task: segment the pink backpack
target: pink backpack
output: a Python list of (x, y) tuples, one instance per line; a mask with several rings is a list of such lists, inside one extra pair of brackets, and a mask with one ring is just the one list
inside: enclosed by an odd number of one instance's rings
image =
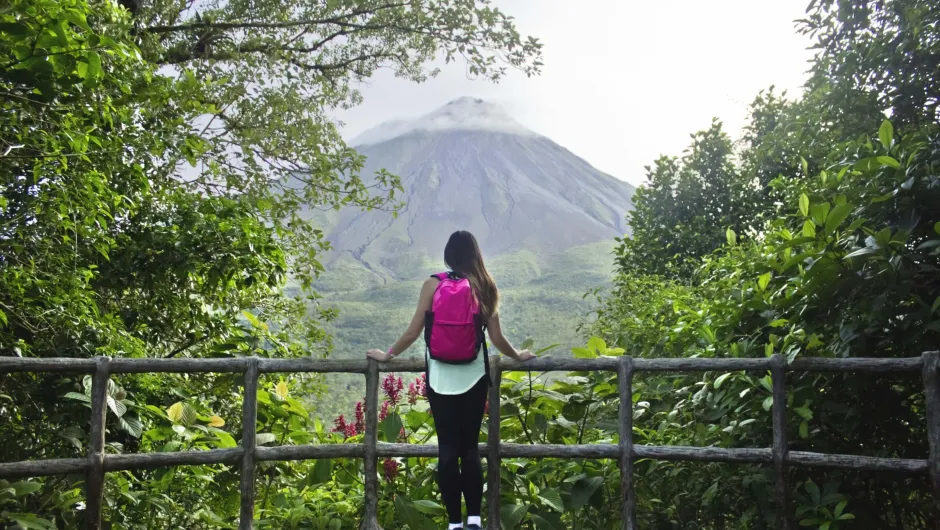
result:
[(472, 287), (468, 279), (458, 277), (451, 273), (440, 273), (432, 276), (441, 281), (434, 294), (431, 310), (426, 313), (425, 322), (425, 339), (430, 357), (440, 362), (451, 364), (466, 364), (476, 360), (481, 348), (486, 349), (484, 330), (484, 325)]

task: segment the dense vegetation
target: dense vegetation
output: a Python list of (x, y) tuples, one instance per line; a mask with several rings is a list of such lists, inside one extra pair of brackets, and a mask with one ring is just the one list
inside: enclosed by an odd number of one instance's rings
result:
[[(800, 28), (816, 37), (819, 48), (805, 95), (794, 101), (768, 90), (754, 99), (749, 126), (737, 150), (718, 123), (693, 136), (693, 144), (681, 158), (662, 157), (648, 171), (649, 184), (636, 194), (631, 237), (621, 241), (617, 251), (618, 272), (611, 292), (603, 297), (590, 332), (641, 356), (761, 356), (780, 353), (791, 359), (801, 356), (843, 357), (848, 356), (912, 357), (937, 348), (940, 332), (940, 133), (936, 64), (940, 55), (940, 7), (935, 3), (911, 1), (857, 2), (813, 2)], [(791, 449), (923, 459), (927, 451), (921, 378), (806, 375), (787, 378)], [(637, 397), (651, 406), (637, 421), (637, 438), (646, 442), (732, 447), (771, 445), (769, 376), (759, 373), (716, 373), (699, 376), (651, 377), (637, 386)], [(641, 526), (648, 528), (770, 528), (773, 518), (771, 478), (766, 468), (643, 462), (639, 466)], [(940, 514), (932, 513), (928, 481), (921, 477), (793, 469), (796, 518), (801, 525), (817, 528), (902, 529), (933, 528)]]
[[(325, 329), (333, 315), (309, 288), (319, 269), (317, 227), (298, 213), (304, 206), (394, 208), (398, 180), (381, 174), (379, 191), (369, 189), (355, 173), (362, 161), (344, 145), (324, 112), (359, 100), (353, 84), (386, 63), (416, 81), (434, 53), (466, 57), (474, 74), (498, 78), (503, 64), (538, 70), (538, 43), (521, 40), (509, 20), (480, 2), (211, 2), (197, 12), (177, 2), (142, 2), (15, 0), (0, 11), (0, 180), (0, 348), (5, 356), (184, 356), (325, 354), (331, 344)], [(819, 47), (805, 95), (793, 100), (769, 90), (756, 97), (745, 137), (735, 145), (718, 123), (698, 134), (682, 158), (662, 157), (649, 169), (649, 184), (636, 195), (631, 237), (618, 241), (615, 279), (582, 329), (593, 338), (572, 354), (658, 356), (917, 356), (940, 340), (940, 80), (940, 5), (920, 0), (812, 2), (799, 28), (815, 36)], [(792, 449), (918, 458), (926, 456), (922, 394), (918, 379), (809, 375), (788, 378)], [(110, 391), (109, 452), (194, 450), (235, 445), (240, 435), (238, 377), (137, 375), (116, 378)], [(635, 386), (635, 443), (736, 446), (770, 446), (769, 377), (761, 372), (640, 377)], [(772, 472), (760, 466), (637, 462), (640, 526), (657, 529), (773, 527)], [(615, 461), (505, 461), (502, 499), (505, 528), (614, 528), (619, 524), (618, 470)], [(108, 474), (105, 515), (113, 528), (235, 528), (238, 502), (235, 468), (208, 466)], [(611, 374), (575, 373), (554, 381), (519, 373), (504, 380), (501, 435), (509, 442), (616, 443), (616, 382)], [(926, 478), (794, 469), (795, 519), (805, 526), (823, 529), (922, 529), (934, 524)], [(10, 375), (0, 378), (1, 443), (5, 460), (80, 456), (87, 434), (88, 383), (77, 377)], [(259, 528), (354, 528), (361, 508), (361, 461), (264, 463), (257, 474)], [(302, 398), (323, 388), (316, 379), (264, 377), (259, 398), (260, 444), (355, 442), (362, 433), (354, 405), (333, 425), (320, 422)], [(82, 524), (82, 476), (20, 481), (0, 488), (0, 524), (25, 528), (73, 528)], [(434, 459), (391, 459), (382, 463), (382, 525), (414, 529), (436, 528), (443, 513), (433, 494)], [(434, 437), (420, 382), (391, 377), (385, 383), (380, 439), (422, 442)]]

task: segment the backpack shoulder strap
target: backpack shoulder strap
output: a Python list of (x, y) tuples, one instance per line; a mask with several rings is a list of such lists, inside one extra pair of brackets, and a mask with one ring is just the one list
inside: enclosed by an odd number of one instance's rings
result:
[(435, 278), (441, 281), (443, 281), (450, 278), (450, 273), (446, 272), (442, 272), (435, 274), (431, 275), (432, 278)]

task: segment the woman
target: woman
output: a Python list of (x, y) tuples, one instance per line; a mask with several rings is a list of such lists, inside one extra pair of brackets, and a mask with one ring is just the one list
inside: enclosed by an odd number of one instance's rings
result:
[[(450, 352), (440, 351), (440, 342), (431, 343), (431, 332), (424, 334), (429, 344), (426, 354), (428, 370), (428, 397), (438, 436), (439, 457), (438, 482), (449, 519), (448, 530), (462, 529), (461, 493), (465, 498), (468, 518), (466, 530), (482, 530), (481, 509), (483, 490), (483, 479), (478, 444), (489, 384), (488, 367), (483, 329), (479, 329), (472, 357), (455, 363), (446, 360)], [(445, 247), (444, 259), (451, 272), (434, 276), (424, 283), (415, 314), (408, 328), (387, 352), (375, 349), (368, 352), (368, 356), (380, 362), (388, 361), (408, 349), (421, 335), (427, 322), (434, 326), (432, 308), (440, 308), (443, 295), (440, 285), (447, 281), (447, 293), (459, 292), (460, 280), (468, 280), (472, 298), (468, 300), (473, 312), (478, 314), (480, 323), (484, 323), (493, 344), (504, 354), (516, 360), (524, 361), (535, 357), (529, 350), (517, 351), (502, 335), (498, 313), (498, 293), (495, 283), (485, 267), (477, 241), (468, 231), (458, 231), (451, 236)]]

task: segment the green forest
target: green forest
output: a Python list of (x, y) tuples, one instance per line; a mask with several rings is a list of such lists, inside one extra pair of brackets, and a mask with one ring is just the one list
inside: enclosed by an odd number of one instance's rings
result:
[[(539, 75), (543, 45), (518, 31), (512, 18), (483, 0), (207, 0), (197, 16), (180, 0), (6, 0), (0, 14), (0, 355), (23, 357), (329, 357), (337, 340), (330, 331), (344, 310), (355, 316), (355, 299), (338, 312), (315, 287), (329, 243), (304, 209), (400, 209), (401, 180), (392, 174), (360, 175), (363, 158), (345, 144), (329, 111), (360, 103), (359, 84), (383, 67), (417, 83), (428, 79), (432, 60), (460, 61), (480, 82), (497, 81), (512, 70)], [(733, 138), (718, 121), (693, 135), (687, 151), (653, 160), (628, 218), (631, 234), (611, 243), (609, 288), (584, 292), (589, 300), (568, 317), (584, 335), (571, 356), (698, 357), (915, 357), (940, 345), (940, 3), (925, 0), (812, 0), (795, 28), (816, 42), (805, 92), (795, 97), (769, 88), (754, 97), (744, 134)], [(928, 451), (921, 377), (794, 374), (787, 378), (790, 450), (925, 459)], [(241, 380), (232, 374), (114, 376), (108, 390), (107, 453), (193, 451), (236, 446), (241, 438)], [(769, 448), (772, 440), (770, 376), (763, 372), (641, 375), (634, 382), (634, 444)], [(776, 519), (771, 466), (637, 460), (635, 468), (640, 529), (771, 529)], [(793, 518), (801, 527), (829, 530), (928, 530), (939, 522), (928, 476), (791, 468)], [(238, 468), (215, 465), (112, 472), (106, 475), (104, 519), (110, 529), (230, 529), (239, 526)], [(607, 529), (620, 527), (619, 469), (616, 460), (506, 460), (502, 464), (502, 523), (508, 529)], [(610, 373), (573, 373), (547, 380), (538, 374), (509, 373), (503, 377), (500, 433), (506, 443), (617, 443), (617, 383)], [(79, 375), (0, 373), (0, 461), (83, 457), (89, 435), (90, 380)], [(256, 474), (256, 528), (357, 529), (363, 506), (362, 460), (259, 462)], [(353, 406), (325, 422), (315, 399), (331, 390), (328, 377), (264, 375), (259, 390), (258, 444), (361, 443), (361, 412)], [(79, 529), (85, 521), (83, 474), (0, 482), (0, 528)], [(380, 461), (380, 522), (383, 528), (439, 529), (446, 519), (434, 485), (435, 459), (403, 458)], [(421, 380), (391, 374), (383, 382), (380, 441), (433, 442), (434, 432)], [(549, 342), (532, 330), (537, 347)]]

